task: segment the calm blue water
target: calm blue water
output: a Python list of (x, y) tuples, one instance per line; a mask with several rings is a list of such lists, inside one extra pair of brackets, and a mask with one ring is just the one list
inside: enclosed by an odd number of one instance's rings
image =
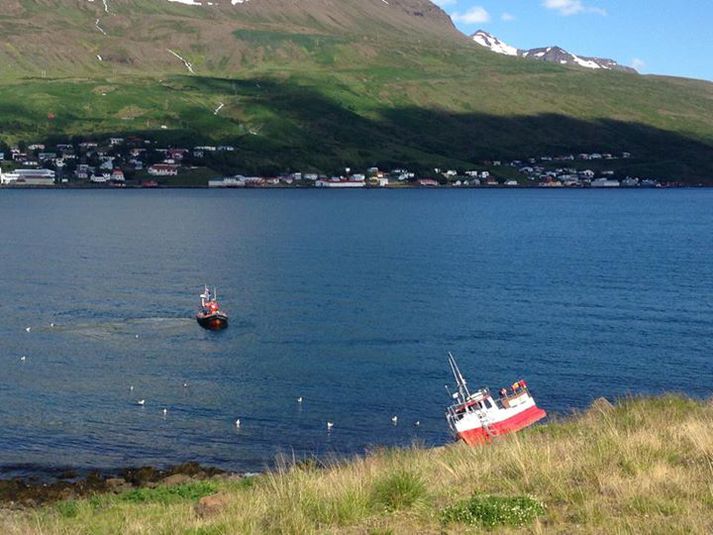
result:
[[(4, 191), (0, 193), (0, 465), (10, 470), (63, 466), (108, 468), (144, 464), (171, 464), (192, 460), (235, 470), (258, 470), (270, 465), (279, 451), (288, 455), (361, 453), (374, 446), (449, 441), (443, 410), (448, 398), (442, 385), (450, 381), (445, 352), (454, 351), (472, 385), (498, 387), (526, 377), (542, 407), (559, 413), (587, 406), (594, 397), (676, 390), (703, 397), (713, 392), (713, 190), (637, 191), (154, 191)], [(225, 333), (208, 333), (192, 319), (203, 282), (215, 284), (233, 323)], [(332, 434), (325, 432), (327, 419), (336, 422)]]

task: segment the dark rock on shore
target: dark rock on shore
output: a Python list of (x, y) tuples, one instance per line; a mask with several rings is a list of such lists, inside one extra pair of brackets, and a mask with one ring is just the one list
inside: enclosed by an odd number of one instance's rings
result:
[(118, 472), (106, 473), (93, 471), (80, 478), (75, 472), (64, 472), (53, 482), (42, 482), (36, 478), (0, 480), (0, 506), (23, 508), (33, 507), (64, 500), (106, 493), (119, 493), (142, 487), (153, 488), (162, 485), (174, 486), (215, 477), (241, 477), (236, 474), (229, 474), (216, 468), (204, 467), (197, 463), (186, 463), (163, 470), (152, 467), (127, 468)]

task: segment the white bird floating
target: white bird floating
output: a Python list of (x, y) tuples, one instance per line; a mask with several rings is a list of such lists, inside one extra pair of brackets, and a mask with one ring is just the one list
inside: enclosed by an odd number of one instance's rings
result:
[(26, 362), (26, 356), (23, 355), (20, 359), (20, 361), (24, 362), (25, 360)]
[(50, 325), (51, 328), (54, 328), (55, 327), (55, 323), (51, 322)]
[(143, 399), (139, 400), (137, 402), (138, 405), (143, 406), (145, 405), (145, 400)]
[(163, 415), (166, 416), (168, 411), (167, 410), (165, 407), (162, 411)]
[(241, 424), (241, 420), (240, 419), (236, 419), (235, 422), (235, 426), (236, 428), (240, 428)]
[(332, 429), (334, 427), (334, 423), (330, 421), (327, 421), (326, 426), (327, 424), (327, 429), (328, 431)]
[(416, 421), (415, 424), (416, 427), (420, 426), (421, 422), (420, 424), (420, 420), (418, 421)]
[(134, 386), (132, 385), (130, 385), (130, 391), (133, 391), (134, 390)]
[(183, 385), (184, 388), (187, 388), (189, 386), (187, 382), (184, 382)]
[(31, 327), (27, 327), (26, 326), (25, 331), (29, 333), (31, 331)]
[(398, 421), (398, 416), (393, 416), (391, 419), (393, 425), (397, 425)]
[(297, 398), (297, 402), (300, 403), (304, 402), (303, 401), (303, 397), (301, 396)]
[(139, 334), (136, 334), (135, 337), (137, 339), (139, 339)]

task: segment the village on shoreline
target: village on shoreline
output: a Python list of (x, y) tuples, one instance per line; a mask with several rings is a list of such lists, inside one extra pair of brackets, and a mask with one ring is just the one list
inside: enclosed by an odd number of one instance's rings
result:
[(533, 187), (554, 188), (640, 188), (679, 187), (690, 185), (677, 181), (661, 181), (654, 178), (623, 176), (614, 169), (633, 157), (628, 151), (618, 154), (593, 152), (555, 156), (546, 155), (511, 161), (487, 160), (467, 169), (432, 168), (427, 172), (417, 172), (401, 167), (383, 170), (375, 166), (358, 171), (347, 167), (336, 173), (327, 174), (311, 170), (282, 172), (271, 176), (248, 176), (241, 174), (217, 174), (214, 168), (238, 167), (237, 148), (232, 145), (183, 147), (160, 147), (154, 142), (137, 138), (112, 137), (101, 142), (91, 141), (58, 144), (51, 146), (41, 143), (0, 148), (0, 186), (14, 188), (156, 188), (160, 187), (259, 188), (309, 187), (339, 189), (369, 188), (448, 187), (470, 188), (474, 187), (503, 188)]

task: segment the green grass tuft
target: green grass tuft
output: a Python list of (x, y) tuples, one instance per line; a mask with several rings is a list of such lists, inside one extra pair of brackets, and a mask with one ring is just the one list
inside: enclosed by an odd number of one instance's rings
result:
[(388, 511), (395, 511), (405, 509), (410, 507), (426, 495), (426, 487), (421, 477), (405, 470), (400, 470), (377, 481), (374, 486), (372, 496), (372, 502), (376, 507), (380, 507)]
[(174, 503), (185, 500), (196, 500), (202, 497), (215, 493), (218, 488), (217, 483), (210, 481), (201, 481), (172, 486), (162, 486), (155, 488), (142, 488), (129, 491), (120, 495), (120, 499), (124, 501), (136, 503), (161, 503), (165, 504)]
[(471, 525), (477, 525), (489, 528), (501, 526), (518, 527), (528, 525), (545, 512), (544, 504), (528, 496), (505, 497), (488, 495), (476, 495), (471, 498), (447, 508), (443, 513), (442, 518), (445, 523), (456, 522)]
[(68, 501), (63, 501), (56, 504), (56, 508), (60, 515), (64, 518), (73, 518), (77, 516), (79, 512), (79, 505), (77, 501), (73, 500), (66, 500)]

